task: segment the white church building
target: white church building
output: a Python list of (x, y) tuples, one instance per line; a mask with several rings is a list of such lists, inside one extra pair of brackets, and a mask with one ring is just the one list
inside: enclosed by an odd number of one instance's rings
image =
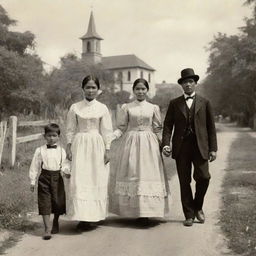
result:
[(101, 41), (104, 39), (96, 32), (96, 28), (93, 13), (91, 11), (87, 33), (79, 39), (83, 40), (82, 41), (82, 57), (87, 62), (93, 65), (96, 64), (101, 63), (105, 69), (113, 72), (115, 79), (115, 85), (116, 91), (123, 90), (127, 91), (132, 93), (132, 85), (134, 81), (138, 78), (142, 78), (146, 79), (149, 83), (150, 87), (149, 96), (152, 97), (155, 95), (156, 88), (155, 87), (154, 75), (155, 69), (133, 54), (122, 55), (103, 57), (101, 53)]

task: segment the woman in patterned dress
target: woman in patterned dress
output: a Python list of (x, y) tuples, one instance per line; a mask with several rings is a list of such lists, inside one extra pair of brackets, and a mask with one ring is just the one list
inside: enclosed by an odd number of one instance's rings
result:
[(110, 207), (110, 212), (126, 217), (135, 217), (142, 221), (148, 221), (148, 217), (164, 217), (168, 210), (168, 196), (169, 190), (159, 146), (162, 126), (160, 110), (158, 106), (150, 103), (146, 101), (146, 95), (149, 89), (148, 81), (141, 78), (136, 80), (133, 85), (133, 90), (136, 100), (122, 106), (118, 121), (118, 128), (114, 133), (114, 137), (118, 138), (122, 136), (117, 152), (116, 163), (111, 163)]

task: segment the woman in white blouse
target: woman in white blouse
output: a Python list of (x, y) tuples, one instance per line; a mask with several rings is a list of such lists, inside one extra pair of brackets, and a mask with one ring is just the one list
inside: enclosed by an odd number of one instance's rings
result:
[(159, 148), (161, 128), (162, 130), (161, 116), (159, 107), (146, 101), (146, 96), (149, 89), (148, 81), (141, 78), (136, 80), (133, 85), (133, 90), (136, 100), (122, 106), (119, 120), (118, 121), (118, 129), (114, 132), (115, 138), (123, 137), (117, 150), (118, 154), (116, 163), (111, 163), (111, 174), (110, 197), (110, 211), (121, 216), (138, 218), (140, 223), (147, 224), (150, 217), (164, 217), (168, 210), (168, 185)]
[(108, 198), (107, 191), (109, 171), (108, 165), (109, 159), (109, 152), (112, 135), (112, 124), (110, 115), (107, 107), (95, 99), (100, 88), (99, 80), (91, 76), (86, 76), (82, 83), (85, 99), (71, 106), (67, 116), (67, 156), (71, 163), (71, 178), (69, 199), (67, 203), (67, 212), (71, 219), (80, 221), (78, 225), (79, 229), (87, 228), (91, 222), (97, 222), (106, 218), (107, 214), (107, 200)]

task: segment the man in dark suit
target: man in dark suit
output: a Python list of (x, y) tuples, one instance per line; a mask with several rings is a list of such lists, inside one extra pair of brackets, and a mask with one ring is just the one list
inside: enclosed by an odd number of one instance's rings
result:
[[(183, 210), (185, 217), (184, 226), (192, 226), (195, 218), (196, 217), (200, 223), (204, 223), (205, 217), (203, 210), (203, 202), (209, 184), (210, 176), (208, 162), (216, 160), (217, 142), (213, 111), (209, 101), (194, 92), (199, 76), (195, 74), (193, 69), (188, 68), (181, 71), (181, 78), (177, 81), (182, 87), (185, 94), (170, 101), (167, 113), (164, 122), (162, 145), (163, 155), (170, 156), (172, 151), (172, 156), (176, 161), (177, 171), (180, 183), (181, 199)], [(191, 183), (192, 164), (194, 168), (193, 177), (196, 182), (196, 187), (195, 196), (193, 197), (190, 183)], [(170, 146), (170, 139), (172, 142), (172, 149)]]

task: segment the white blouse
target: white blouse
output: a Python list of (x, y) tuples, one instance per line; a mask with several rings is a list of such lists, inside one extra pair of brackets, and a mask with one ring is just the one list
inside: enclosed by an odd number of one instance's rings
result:
[(29, 172), (29, 176), (31, 184), (31, 185), (35, 185), (37, 177), (42, 168), (48, 170), (52, 171), (56, 171), (60, 170), (66, 173), (70, 172), (68, 160), (66, 158), (66, 154), (65, 150), (61, 147), (59, 146), (58, 145), (56, 149), (52, 148), (48, 150), (46, 145), (37, 148), (34, 154), (30, 167)]
[(112, 138), (113, 131), (112, 126), (112, 122), (110, 114), (108, 109), (106, 105), (101, 103), (96, 100), (88, 101), (85, 99), (81, 101), (72, 105), (71, 106), (67, 116), (67, 130), (66, 135), (67, 139), (67, 143), (72, 143), (74, 137), (77, 132), (85, 132), (98, 131), (103, 138), (105, 145), (106, 149), (110, 149)]
[(159, 140), (161, 141), (161, 136), (162, 126), (161, 115), (159, 106), (150, 103), (145, 100), (140, 102), (136, 100), (130, 103), (122, 105), (120, 112), (118, 115), (117, 125), (118, 129), (114, 133), (114, 138), (119, 138), (124, 132), (133, 131), (151, 131), (156, 134)]

